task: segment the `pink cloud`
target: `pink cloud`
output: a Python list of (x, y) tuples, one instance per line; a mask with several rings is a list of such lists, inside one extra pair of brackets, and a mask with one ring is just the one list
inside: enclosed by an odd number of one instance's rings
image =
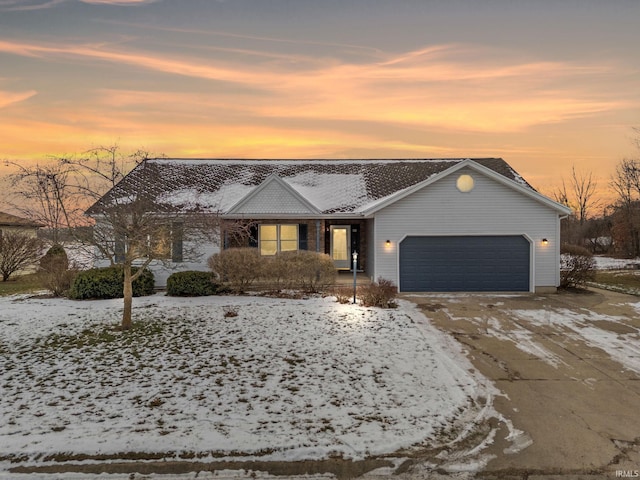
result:
[(24, 92), (12, 92), (0, 91), (0, 108), (2, 108), (12, 104), (21, 102), (26, 100), (38, 94), (35, 90), (31, 90)]
[(132, 6), (146, 4), (154, 3), (160, 0), (80, 0), (84, 3), (90, 4), (107, 5), (125, 5)]
[[(11, 11), (30, 11), (51, 8), (61, 4), (69, 2), (69, 0), (0, 0), (0, 10)], [(101, 5), (113, 5), (134, 6), (158, 2), (160, 0), (79, 0), (83, 3)]]
[(52, 0), (40, 1), (8, 0), (0, 1), (0, 10), (11, 11), (28, 11), (37, 10), (54, 7), (59, 4), (63, 3), (68, 0)]
[[(594, 78), (611, 76), (612, 69), (605, 64), (580, 64), (568, 62), (533, 61), (529, 62), (511, 60), (505, 53), (461, 45), (440, 45), (392, 56), (381, 62), (348, 63), (334, 59), (305, 57), (307, 61), (266, 63), (212, 60), (208, 58), (173, 58), (154, 53), (110, 49), (102, 45), (44, 45), (0, 41), (0, 51), (34, 57), (74, 57), (92, 59), (163, 73), (235, 83), (263, 91), (263, 95), (201, 93), (198, 99), (180, 103), (197, 109), (208, 103), (225, 110), (240, 110), (247, 114), (264, 118), (274, 117), (381, 122), (458, 131), (495, 132), (516, 132), (538, 125), (550, 124), (629, 107), (628, 101), (617, 98), (615, 92), (603, 90)], [(111, 91), (113, 105), (135, 101), (147, 103), (158, 98), (124, 92), (118, 96)], [(176, 93), (160, 92), (168, 96)]]

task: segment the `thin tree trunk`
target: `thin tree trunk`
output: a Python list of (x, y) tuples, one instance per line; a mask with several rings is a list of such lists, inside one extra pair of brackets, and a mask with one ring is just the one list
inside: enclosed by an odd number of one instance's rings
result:
[(131, 266), (125, 263), (124, 268), (124, 287), (123, 291), (124, 301), (124, 306), (121, 329), (125, 331), (131, 329), (132, 325), (132, 299), (133, 295), (132, 282), (132, 277)]

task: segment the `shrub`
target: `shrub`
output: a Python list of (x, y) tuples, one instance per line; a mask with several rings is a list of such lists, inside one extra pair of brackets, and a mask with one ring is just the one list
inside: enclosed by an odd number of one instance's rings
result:
[(591, 252), (584, 247), (573, 245), (562, 245), (561, 250), (560, 283), (560, 288), (580, 287), (585, 285), (587, 281), (594, 280), (596, 263)]
[(334, 283), (337, 275), (333, 262), (328, 255), (307, 251), (293, 251), (279, 253), (273, 258), (267, 261), (264, 267), (264, 277), (270, 281), (278, 288), (302, 289), (311, 292), (316, 292), (320, 289)]
[(236, 292), (243, 292), (260, 278), (269, 289), (280, 290), (285, 288), (298, 289), (315, 292), (322, 288), (334, 284), (337, 273), (333, 263), (328, 255), (303, 250), (299, 251), (283, 252), (271, 257), (262, 257), (257, 248), (231, 248), (209, 257), (208, 264), (218, 280), (229, 284), (230, 288)]
[(223, 316), (226, 318), (230, 318), (237, 317), (238, 315), (238, 307), (236, 306), (223, 306)]
[(69, 262), (67, 254), (64, 248), (61, 245), (57, 244), (52, 246), (40, 260), (39, 279), (43, 287), (50, 291), (55, 296), (62, 296), (67, 294), (77, 273), (77, 269), (69, 269)]
[[(123, 298), (124, 278), (123, 267), (117, 266), (115, 267), (97, 268), (79, 272), (72, 284), (69, 293), (69, 297), (73, 299), (98, 299)], [(141, 276), (136, 279), (133, 283), (133, 297), (149, 295), (154, 293), (154, 278), (153, 274), (150, 270), (145, 269)], [(133, 267), (133, 274), (138, 270)]]
[(263, 260), (257, 248), (232, 248), (224, 250), (219, 253), (213, 255), (208, 259), (208, 264), (218, 280), (222, 282), (228, 282), (233, 290), (237, 292), (243, 292), (256, 280), (262, 276)]
[(25, 273), (38, 265), (38, 263), (42, 255), (42, 244), (40, 240), (27, 234), (18, 233), (10, 232), (0, 232), (0, 277), (3, 282), (7, 281), (13, 274)]
[(395, 300), (397, 295), (397, 288), (392, 281), (381, 278), (379, 278), (377, 282), (373, 282), (368, 285), (361, 285), (358, 290), (358, 295), (362, 304), (367, 307), (396, 308), (397, 304)]
[(196, 271), (184, 271), (174, 273), (167, 278), (167, 296), (200, 296), (215, 295), (218, 290), (218, 284), (214, 282), (214, 276), (212, 272)]
[(335, 296), (338, 303), (345, 304), (351, 303), (353, 300), (353, 287), (344, 285), (340, 286), (337, 286), (332, 289), (332, 295)]
[(62, 245), (58, 244), (51, 246), (45, 254), (40, 260), (40, 268), (47, 270), (62, 269), (68, 269), (68, 257), (65, 250)]

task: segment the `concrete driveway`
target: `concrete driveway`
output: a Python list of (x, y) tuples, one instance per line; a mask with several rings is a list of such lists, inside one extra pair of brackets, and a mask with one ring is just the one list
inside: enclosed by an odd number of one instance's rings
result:
[[(406, 299), (416, 303), (430, 320), (442, 330), (450, 333), (462, 344), (474, 366), (494, 383), (502, 394), (493, 399), (495, 408), (503, 417), (493, 443), (483, 452), (484, 458), (492, 458), (476, 477), (487, 478), (626, 478), (640, 476), (640, 298), (598, 290), (592, 290), (587, 293), (562, 293), (550, 295), (491, 295), (445, 294), (405, 295)], [(525, 433), (526, 447), (515, 453), (506, 438), (508, 421)]]

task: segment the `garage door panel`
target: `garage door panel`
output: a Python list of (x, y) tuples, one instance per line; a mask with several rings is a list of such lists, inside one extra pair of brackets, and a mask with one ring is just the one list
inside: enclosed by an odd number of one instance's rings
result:
[(459, 236), (437, 237), (415, 236), (405, 238), (400, 245), (400, 291), (529, 291), (530, 256), (530, 243), (522, 236), (475, 236), (469, 237)]

